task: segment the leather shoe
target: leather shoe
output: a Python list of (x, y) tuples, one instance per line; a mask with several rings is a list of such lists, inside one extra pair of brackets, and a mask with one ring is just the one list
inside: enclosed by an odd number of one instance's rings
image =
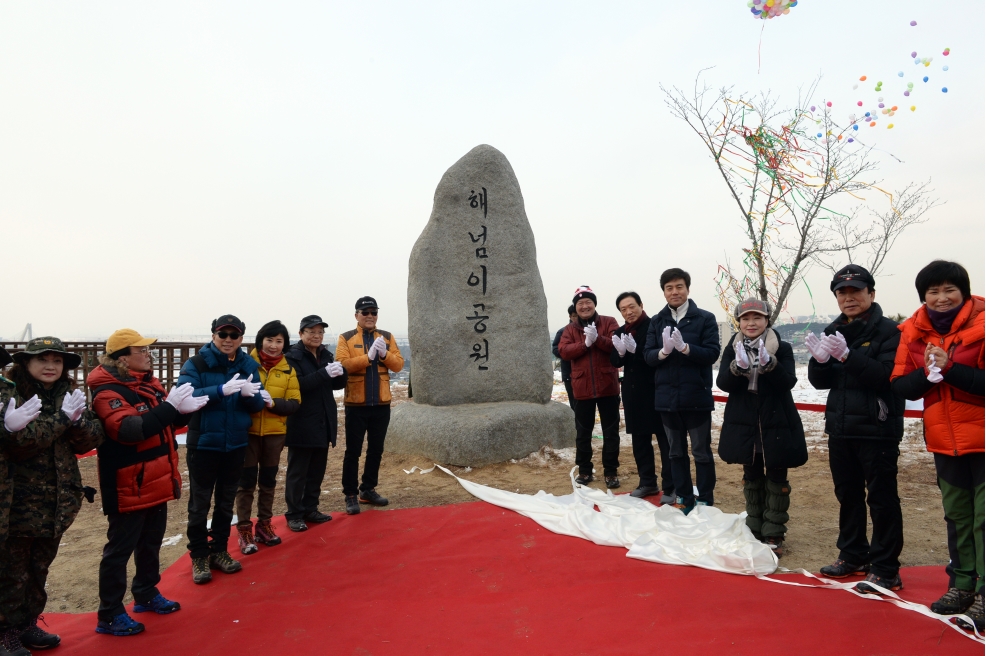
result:
[(374, 490), (370, 490), (366, 491), (361, 491), (359, 495), (359, 502), (377, 506), (384, 506), (388, 505), (389, 501), (380, 495)]
[(305, 531), (309, 528), (306, 523), (303, 519), (290, 519), (287, 521), (287, 525), (290, 530), (294, 532), (300, 532)]
[(330, 521), (333, 518), (329, 515), (316, 510), (307, 513), (304, 517), (304, 521), (308, 523), (322, 523)]

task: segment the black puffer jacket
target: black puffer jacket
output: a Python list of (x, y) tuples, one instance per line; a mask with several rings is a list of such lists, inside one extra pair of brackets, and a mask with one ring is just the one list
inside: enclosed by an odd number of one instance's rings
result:
[[(614, 347), (611, 353), (611, 364), (617, 368), (623, 367), (623, 375), (621, 381), (621, 388), (626, 428), (628, 434), (654, 435), (663, 430), (660, 415), (655, 409), (654, 404), (655, 383), (654, 379), (655, 369), (646, 363), (643, 355), (650, 318), (644, 313), (632, 334), (637, 345), (635, 353), (627, 353), (622, 358)], [(621, 336), (627, 332), (625, 324), (614, 332), (614, 336)]]
[(824, 365), (813, 358), (809, 361), (808, 372), (809, 381), (817, 389), (830, 389), (827, 400), (825, 430), (830, 437), (839, 438), (872, 439), (900, 441), (903, 435), (904, 399), (891, 391), (890, 378), (900, 337), (896, 322), (884, 317), (880, 306), (874, 302), (867, 318), (847, 323), (843, 314), (823, 331), (830, 336), (837, 331), (845, 336), (850, 352), (844, 364), (831, 357)]
[(285, 444), (289, 447), (303, 447), (326, 448), (330, 445), (335, 446), (337, 438), (337, 405), (332, 391), (345, 389), (348, 376), (346, 372), (332, 379), (324, 367), (334, 360), (332, 353), (323, 345), (319, 346), (317, 360), (300, 341), (285, 352), (285, 356), (292, 367), (296, 370), (302, 398), (300, 409), (288, 418)]
[(791, 392), (797, 381), (792, 345), (780, 340), (775, 330), (779, 343), (773, 367), (757, 376), (757, 392), (748, 391), (749, 377), (734, 374), (729, 365), (735, 360), (734, 336), (724, 349), (716, 382), (718, 387), (729, 394), (719, 441), (718, 452), (723, 461), (732, 464), (753, 464), (756, 443), (760, 441), (766, 468), (793, 468), (806, 464), (808, 457), (804, 429)]
[(561, 378), (563, 382), (571, 380), (571, 362), (562, 358), (559, 351), (559, 347), (562, 335), (564, 332), (565, 326), (557, 331), (552, 343), (552, 352), (554, 356), (560, 359), (560, 368)]
[[(676, 324), (667, 306), (651, 319), (644, 351), (645, 361), (655, 368), (655, 408), (659, 411), (712, 411), (714, 407), (712, 395), (712, 367), (720, 355), (721, 348), (718, 326), (714, 315), (699, 308), (689, 299), (689, 307), (680, 322)], [(663, 331), (666, 326), (677, 327), (690, 350), (687, 356), (675, 349), (665, 358), (660, 358), (660, 352), (663, 345)]]

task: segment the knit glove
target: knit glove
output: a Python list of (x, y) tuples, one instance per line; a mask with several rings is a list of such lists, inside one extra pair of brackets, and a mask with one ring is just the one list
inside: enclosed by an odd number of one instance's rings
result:
[(614, 334), (612, 337), (612, 342), (614, 347), (618, 352), (620, 357), (624, 356), (626, 352), (626, 347), (621, 337)]
[(598, 336), (598, 332), (594, 322), (587, 325), (584, 330), (585, 338), (585, 345), (588, 349), (596, 340)]
[(805, 344), (814, 359), (820, 363), (826, 363), (831, 357), (829, 353), (822, 344), (822, 340), (812, 332), (809, 332), (805, 338)]
[(8, 432), (13, 433), (23, 430), (27, 425), (39, 416), (42, 407), (42, 403), (36, 394), (22, 404), (18, 409), (15, 398), (11, 398), (8, 403), (4, 417), (4, 426)]
[(625, 348), (627, 352), (631, 353), (635, 353), (637, 346), (634, 338), (632, 334), (628, 333), (622, 336), (622, 340)]

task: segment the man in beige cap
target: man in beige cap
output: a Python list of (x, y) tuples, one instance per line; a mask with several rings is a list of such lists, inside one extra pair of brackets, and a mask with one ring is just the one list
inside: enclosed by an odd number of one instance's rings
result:
[(143, 337), (133, 329), (120, 329), (109, 337), (99, 366), (88, 375), (87, 383), (92, 393), (94, 411), (102, 422), (108, 439), (97, 448), (103, 511), (108, 519), (107, 541), (99, 569), (99, 604), (96, 632), (119, 636), (133, 635), (144, 630), (144, 625), (131, 619), (122, 605), (127, 586), (127, 562), (134, 555), (136, 571), (131, 588), (135, 613), (151, 611), (165, 615), (180, 609), (180, 605), (162, 596), (156, 587), (160, 580), (159, 553), (167, 523), (167, 502), (180, 498), (182, 485), (174, 429), (187, 425), (191, 414), (209, 402), (206, 396), (195, 397), (190, 383), (175, 387), (167, 394), (151, 370), (152, 360), (149, 347), (157, 340)]

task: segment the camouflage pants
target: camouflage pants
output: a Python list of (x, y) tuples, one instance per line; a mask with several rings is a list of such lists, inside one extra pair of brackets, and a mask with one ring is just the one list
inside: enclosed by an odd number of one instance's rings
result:
[(45, 587), (50, 565), (56, 557), (61, 536), (52, 538), (42, 537), (22, 537), (10, 536), (4, 543), (0, 543), (0, 631), (12, 627), (23, 626), (44, 612), (47, 599)]

